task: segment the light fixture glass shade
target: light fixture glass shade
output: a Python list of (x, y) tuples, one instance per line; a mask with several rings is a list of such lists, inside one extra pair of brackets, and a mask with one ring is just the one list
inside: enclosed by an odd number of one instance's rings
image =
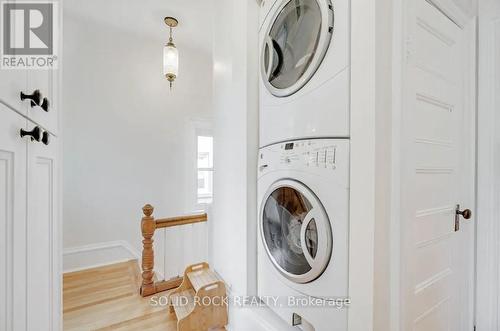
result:
[(163, 72), (166, 78), (170, 80), (174, 80), (178, 74), (179, 58), (178, 50), (173, 43), (169, 42), (164, 48), (163, 53)]

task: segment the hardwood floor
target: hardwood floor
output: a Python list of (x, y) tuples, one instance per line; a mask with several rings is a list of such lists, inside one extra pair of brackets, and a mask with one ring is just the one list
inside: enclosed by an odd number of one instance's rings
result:
[(177, 322), (174, 314), (169, 313), (168, 307), (154, 307), (150, 305), (150, 298), (142, 298), (139, 294), (140, 272), (136, 260), (72, 273), (65, 274), (63, 278), (63, 308), (64, 330), (80, 331), (99, 330), (121, 330), (126, 331), (141, 330), (176, 331)]

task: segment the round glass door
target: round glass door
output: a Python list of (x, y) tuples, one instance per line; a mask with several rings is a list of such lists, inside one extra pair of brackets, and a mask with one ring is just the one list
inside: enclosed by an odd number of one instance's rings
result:
[(305, 85), (314, 74), (321, 63), (329, 46), (333, 29), (333, 10), (330, 0), (290, 0), (284, 4), (278, 13), (268, 31), (265, 38), (262, 53), (261, 69), (264, 82), (269, 91), (276, 96), (287, 96), (293, 94)]
[(330, 223), (322, 206), (315, 196), (303, 184), (287, 179), (272, 187), (266, 196), (261, 213), (261, 235), (269, 257), (277, 269), (287, 278), (298, 283), (307, 283), (319, 277), (327, 266), (330, 259), (332, 247), (332, 240)]

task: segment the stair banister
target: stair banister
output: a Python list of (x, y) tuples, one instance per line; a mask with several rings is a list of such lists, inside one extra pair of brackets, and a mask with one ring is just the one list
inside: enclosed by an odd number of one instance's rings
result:
[(142, 283), (140, 289), (140, 294), (144, 297), (174, 288), (178, 287), (182, 282), (182, 277), (178, 277), (165, 281), (166, 280), (155, 282), (154, 279), (154, 258), (153, 237), (156, 229), (166, 228), (171, 227), (197, 223), (206, 222), (208, 218), (206, 213), (197, 214), (159, 219), (155, 220), (153, 216), (154, 206), (147, 204), (142, 208), (144, 216), (143, 215), (141, 222), (141, 230), (143, 238), (142, 243), (143, 243), (142, 260), (141, 266), (142, 268)]

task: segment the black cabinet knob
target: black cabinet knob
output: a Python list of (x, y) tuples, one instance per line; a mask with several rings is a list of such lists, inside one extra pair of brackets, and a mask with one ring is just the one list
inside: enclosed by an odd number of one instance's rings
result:
[(30, 136), (32, 141), (40, 141), (42, 136), (42, 131), (39, 126), (35, 126), (31, 131), (27, 131), (23, 129), (20, 129), (20, 135), (21, 137)]
[(36, 107), (34, 106), (40, 105), (42, 97), (42, 96), (39, 90), (35, 90), (32, 94), (29, 95), (22, 92), (20, 93), (20, 97), (21, 101), (27, 100), (31, 100), (31, 107)]
[(49, 110), (50, 103), (48, 99), (47, 98), (43, 98), (42, 104), (39, 106), (46, 112), (50, 111)]
[(42, 135), (42, 137), (41, 142), (46, 145), (49, 145), (50, 141), (50, 134), (46, 131), (44, 131)]

